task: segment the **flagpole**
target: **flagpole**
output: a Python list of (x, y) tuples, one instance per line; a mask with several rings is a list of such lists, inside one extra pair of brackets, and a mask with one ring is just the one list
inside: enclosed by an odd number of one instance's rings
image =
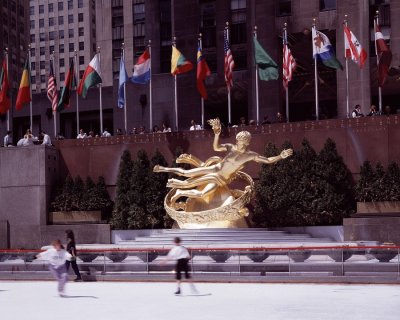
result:
[[(126, 93), (126, 80), (123, 85), (124, 99), (124, 123), (125, 133), (127, 134), (128, 131), (127, 126), (127, 109), (126, 98), (127, 100)], [(125, 67), (125, 54), (124, 43), (122, 43), (122, 48), (121, 46), (122, 51), (121, 54), (121, 58), (123, 59), (124, 65), (124, 69)]]
[(30, 129), (32, 133), (33, 131), (33, 116), (32, 111), (33, 113), (32, 93), (32, 91), (31, 78), (30, 80), (31, 74), (30, 62), (31, 56), (31, 44), (29, 44), (28, 47), (28, 68), (29, 72), (28, 73), (29, 77), (28, 81), (29, 79), (30, 97)]
[(153, 128), (153, 118), (152, 111), (153, 113), (152, 98), (152, 74), (151, 76), (152, 68), (151, 63), (152, 59), (151, 50), (151, 40), (148, 40), (148, 47), (150, 58), (150, 72), (149, 91), (149, 115), (150, 125), (149, 129), (152, 130)]
[[(345, 61), (346, 85), (346, 104), (347, 118), (351, 117), (350, 116), (349, 99), (349, 77), (348, 62), (348, 58), (346, 54), (346, 44), (345, 47)], [(347, 14), (345, 15), (344, 26), (347, 27)]]
[(375, 51), (377, 64), (378, 76), (378, 90), (379, 108), (379, 113), (382, 114), (382, 89), (380, 85), (379, 84), (379, 59), (377, 47), (376, 38), (376, 26), (379, 25), (379, 12), (377, 9), (374, 21), (374, 25), (375, 45)]
[[(5, 50), (5, 55), (7, 72), (8, 82), (11, 84), (12, 84), (12, 82), (10, 80), (9, 64), (8, 51), (8, 47), (6, 47)], [(11, 130), (10, 129), (10, 107), (7, 111), (7, 131)], [(10, 85), (9, 91), (10, 93), (10, 104), (12, 107), (12, 85)], [(3, 71), (4, 73), (4, 70)]]
[[(99, 95), (100, 113), (100, 135), (102, 135), (103, 131), (103, 120), (102, 95), (102, 83), (100, 83), (99, 86)], [(101, 57), (100, 52), (101, 54), (101, 49), (99, 46), (97, 49), (99, 65), (100, 73), (101, 71)]]
[[(177, 132), (179, 130), (178, 121), (178, 109), (177, 92), (177, 77), (175, 73), (174, 78), (174, 97), (175, 115), (175, 124)], [(174, 35), (172, 44), (175, 48), (176, 46), (176, 38)]]
[[(56, 86), (55, 85), (55, 90), (57, 93), (57, 86), (56, 75), (55, 62), (54, 64), (55, 58), (55, 53), (53, 50), (51, 57), (50, 63), (52, 63), (53, 69), (53, 75)], [(57, 136), (57, 111), (55, 110), (53, 110), (54, 132), (54, 138), (58, 137)], [(53, 101), (52, 103), (52, 108), (53, 106)]]
[[(231, 93), (230, 86), (227, 86), (228, 92), (228, 125), (231, 125)], [(226, 22), (226, 28), (225, 26), (226, 32), (227, 41), (229, 42), (230, 45), (229, 30), (229, 22)]]
[[(259, 92), (258, 73), (258, 66), (256, 62), (255, 65), (255, 83), (256, 101), (256, 120), (257, 126), (260, 122), (259, 121)], [(254, 26), (254, 29), (253, 34), (255, 39), (257, 39), (257, 26)]]
[[(288, 88), (289, 82), (287, 82), (287, 83), (285, 86), (285, 97), (286, 115), (286, 122), (289, 123), (289, 101)], [(283, 44), (284, 46), (287, 45), (287, 23), (284, 23), (283, 34)]]
[[(201, 117), (202, 127), (204, 130), (204, 124), (205, 126), (204, 119), (204, 99), (202, 95), (201, 96)], [(198, 40), (199, 44), (199, 48), (202, 52), (202, 33), (199, 33), (199, 37)], [(199, 63), (198, 61), (197, 63)]]
[[(314, 58), (314, 64), (315, 82), (315, 104), (316, 120), (319, 120), (319, 110), (318, 91), (318, 78), (317, 59), (317, 55), (315, 55)], [(316, 18), (313, 18), (313, 24), (312, 29), (313, 27), (316, 32)], [(314, 43), (313, 44), (314, 46)]]
[(75, 50), (74, 55), (75, 72), (74, 72), (77, 78), (76, 79), (75, 83), (76, 87), (75, 86), (76, 96), (76, 111), (77, 129), (77, 135), (79, 134), (80, 128), (79, 109), (79, 98), (78, 93), (77, 86), (79, 82), (79, 73), (77, 57), (77, 50)]

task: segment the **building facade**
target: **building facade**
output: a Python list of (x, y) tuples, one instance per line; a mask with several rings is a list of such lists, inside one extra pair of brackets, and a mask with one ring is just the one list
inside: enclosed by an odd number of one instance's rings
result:
[[(231, 49), (235, 61), (234, 86), (231, 93), (232, 103), (232, 124), (238, 123), (240, 117), (244, 116), (247, 120), (256, 119), (255, 73), (252, 38), (254, 26), (257, 26), (257, 40), (282, 69), (282, 27), (287, 22), (289, 44), (297, 63), (297, 69), (289, 86), (290, 121), (315, 120), (315, 109), (314, 62), (312, 56), (311, 26), (315, 17), (318, 29), (327, 34), (336, 49), (337, 58), (344, 66), (343, 21), (347, 14), (348, 24), (368, 53), (368, 59), (363, 70), (349, 60), (350, 98), (350, 108), (359, 103), (364, 113), (368, 112), (371, 102), (377, 104), (378, 93), (376, 59), (374, 51), (373, 18), (378, 9), (382, 31), (393, 53), (392, 68), (383, 90), (383, 104), (391, 105), (394, 112), (399, 106), (399, 87), (400, 19), (394, 19), (400, 12), (400, 0), (271, 0), (267, 1), (257, 0), (86, 0), (54, 1), (54, 12), (49, 13), (49, 6), (53, 1), (31, 0), (31, 36), (36, 58), (31, 60), (35, 65), (34, 92), (34, 108), (36, 127), (52, 132), (52, 114), (48, 111), (50, 104), (45, 95), (49, 55), (52, 48), (57, 52), (63, 44), (64, 55), (59, 54), (57, 77), (59, 86), (68, 66), (68, 58), (73, 56), (76, 48), (84, 64), (80, 65), (80, 71), (84, 69), (94, 54), (96, 47), (100, 47), (101, 57), (104, 126), (113, 132), (124, 126), (124, 110), (117, 107), (119, 65), (122, 44), (124, 45), (126, 68), (129, 76), (137, 58), (151, 41), (153, 123), (159, 126), (164, 122), (174, 128), (174, 80), (170, 73), (170, 65), (172, 37), (176, 36), (176, 45), (185, 57), (194, 64), (194, 70), (177, 77), (177, 89), (179, 124), (179, 130), (188, 129), (191, 119), (201, 122), (201, 101), (196, 86), (196, 58), (199, 32), (203, 40), (203, 53), (213, 74), (205, 80), (209, 98), (205, 102), (205, 119), (219, 116), (226, 125), (228, 121), (227, 91), (224, 79), (224, 61), (223, 30), (229, 21)], [(345, 72), (318, 65), (319, 106), (321, 118), (343, 118), (347, 117)], [(126, 87), (128, 130), (143, 125), (149, 131), (149, 107), (150, 99), (149, 86), (128, 83)], [(265, 115), (273, 122), (278, 111), (285, 112), (285, 96), (281, 79), (273, 81), (259, 81), (260, 122)], [(80, 126), (87, 131), (99, 132), (99, 94), (97, 88), (92, 88), (86, 100), (79, 98)], [(73, 137), (76, 133), (76, 103), (73, 97), (70, 108), (59, 114), (59, 129), (66, 137)], [(59, 25), (59, 16), (64, 18), (64, 27)], [(58, 12), (60, 2), (63, 6), (62, 16)], [(50, 26), (50, 17), (54, 18), (54, 26)], [(64, 31), (64, 39), (60, 39), (60, 30)], [(54, 40), (50, 40), (50, 32), (54, 32)], [(69, 38), (70, 29), (75, 36)], [(59, 62), (64, 59), (64, 68)], [(79, 35), (82, 30), (85, 36)]]

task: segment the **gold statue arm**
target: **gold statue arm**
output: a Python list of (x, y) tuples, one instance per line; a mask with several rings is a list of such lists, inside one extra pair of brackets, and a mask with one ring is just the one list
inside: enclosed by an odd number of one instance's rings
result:
[(271, 164), (275, 163), (292, 155), (293, 154), (293, 150), (291, 149), (284, 149), (280, 154), (280, 155), (272, 157), (268, 157), (268, 158), (257, 154), (255, 158), (254, 159), (255, 162), (260, 163), (267, 164)]
[(219, 118), (214, 119), (208, 120), (208, 122), (211, 126), (213, 130), (215, 135), (213, 143), (213, 147), (214, 151), (218, 151), (220, 152), (224, 151), (228, 151), (228, 149), (227, 145), (221, 144), (219, 143), (219, 139), (221, 131), (221, 124)]

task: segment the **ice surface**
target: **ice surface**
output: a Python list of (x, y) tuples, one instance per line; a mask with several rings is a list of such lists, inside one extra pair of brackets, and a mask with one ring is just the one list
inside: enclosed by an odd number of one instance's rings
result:
[[(170, 320), (211, 320), (228, 319), (253, 320), (257, 319), (280, 320), (330, 320), (353, 320), (400, 319), (400, 285), (395, 285), (279, 284), (200, 283), (196, 285), (201, 293), (211, 293), (211, 295), (177, 297), (173, 295), (176, 286), (172, 283), (100, 282), (67, 283), (67, 298), (61, 298), (56, 294), (56, 282), (0, 282), (0, 319), (7, 320), (39, 319), (44, 320), (82, 319), (87, 320), (145, 319)], [(183, 293), (190, 294), (188, 284), (183, 284)]]

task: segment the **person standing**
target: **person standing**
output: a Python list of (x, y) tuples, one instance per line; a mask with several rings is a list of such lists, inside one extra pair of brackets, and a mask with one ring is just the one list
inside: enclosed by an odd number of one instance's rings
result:
[(38, 254), (36, 257), (48, 260), (49, 264), (49, 269), (52, 274), (57, 281), (58, 285), (58, 292), (60, 297), (65, 297), (65, 286), (68, 278), (66, 265), (66, 261), (70, 260), (72, 256), (66, 251), (62, 245), (60, 240), (54, 240), (52, 243), (52, 248)]
[(361, 106), (357, 104), (352, 112), (351, 116), (353, 117), (351, 118), (357, 118), (364, 117), (364, 115), (361, 111)]
[(191, 131), (198, 130), (202, 130), (201, 126), (198, 124), (193, 120), (191, 120), (190, 132)]
[(176, 277), (177, 291), (174, 293), (177, 295), (181, 294), (181, 281), (182, 277), (181, 273), (183, 272), (185, 273), (185, 277), (189, 282), (191, 287), (191, 291), (196, 294), (198, 292), (192, 281), (189, 268), (189, 261), (192, 259), (188, 251), (185, 247), (181, 245), (181, 240), (179, 237), (175, 237), (174, 240), (175, 245), (169, 252), (167, 256), (167, 260), (176, 260), (176, 265), (175, 269)]
[(87, 136), (83, 129), (80, 129), (78, 136), (77, 134), (77, 139), (83, 139), (87, 138)]
[(43, 130), (42, 129), (40, 133), (43, 137), (43, 143), (42, 143), (43, 145), (52, 146), (51, 140), (49, 135)]
[(76, 276), (75, 282), (82, 281), (82, 278), (78, 267), (76, 261), (77, 255), (75, 239), (73, 231), (69, 229), (65, 231), (67, 239), (67, 251), (71, 256), (71, 257), (70, 261), (66, 260), (66, 269), (68, 273), (69, 268), (70, 264)]
[(8, 130), (6, 133), (6, 137), (5, 135), (4, 139), (3, 143), (4, 142), (3, 146), (5, 147), (12, 146), (12, 141), (11, 134), (12, 136), (12, 131)]

